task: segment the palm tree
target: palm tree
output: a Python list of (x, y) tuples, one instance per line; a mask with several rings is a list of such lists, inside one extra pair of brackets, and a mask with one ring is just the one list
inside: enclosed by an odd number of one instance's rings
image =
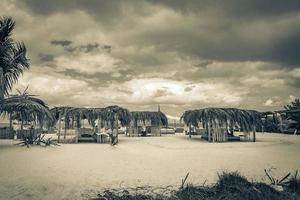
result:
[(297, 132), (300, 128), (300, 101), (299, 99), (295, 99), (292, 103), (283, 107), (286, 109), (287, 120), (292, 120), (290, 124), (289, 122), (288, 128), (293, 128), (295, 129), (294, 134), (297, 134)]
[(38, 122), (41, 128), (42, 128), (45, 122), (47, 122), (47, 124), (51, 123), (53, 121), (53, 117), (46, 103), (40, 99), (33, 95), (28, 94), (27, 89), (27, 87), (24, 92), (17, 91), (20, 93), (18, 94), (9, 96), (9, 97), (4, 99), (0, 104), (0, 114), (9, 114), (10, 118), (10, 122), (12, 120), (12, 116), (18, 116), (18, 117), (21, 122), (21, 129), (23, 129), (23, 126), (24, 122), (31, 121)]
[(127, 126), (130, 124), (131, 116), (130, 112), (126, 109), (115, 105), (116, 106), (109, 106), (103, 109), (102, 115), (102, 119), (107, 123), (112, 131), (113, 133), (115, 128), (116, 128), (116, 136), (114, 137), (112, 137), (112, 144), (114, 144), (118, 143), (118, 133), (119, 121), (121, 124), (121, 126)]
[(4, 99), (4, 97), (8, 95), (9, 91), (12, 89), (13, 85), (18, 79), (25, 69), (28, 69), (29, 67), (28, 59), (26, 57), (26, 48), (24, 44), (19, 42), (14, 42), (11, 36), (13, 30), (15, 26), (15, 22), (12, 18), (8, 17), (3, 17), (0, 21), (0, 101)]

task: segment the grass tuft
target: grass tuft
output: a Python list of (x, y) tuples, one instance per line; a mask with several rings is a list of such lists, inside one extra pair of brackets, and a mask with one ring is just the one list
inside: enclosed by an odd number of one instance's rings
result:
[[(189, 174), (183, 179), (181, 187), (168, 193), (170, 195), (165, 195), (165, 192), (150, 194), (153, 188), (149, 187), (148, 191), (138, 192), (135, 189), (133, 193), (126, 190), (121, 191), (107, 190), (98, 195), (97, 200), (241, 200), (239, 199), (248, 200), (283, 200), (281, 199), (290, 200), (300, 200), (300, 194), (299, 189), (300, 181), (297, 177), (297, 171), (293, 177), (286, 181), (282, 191), (277, 191), (272, 185), (259, 182), (251, 182), (245, 177), (238, 172), (223, 172), (218, 175), (218, 181), (214, 185), (206, 186), (204, 184), (201, 186), (196, 186), (189, 184), (185, 184), (187, 178)], [(167, 187), (166, 190), (170, 190)]]

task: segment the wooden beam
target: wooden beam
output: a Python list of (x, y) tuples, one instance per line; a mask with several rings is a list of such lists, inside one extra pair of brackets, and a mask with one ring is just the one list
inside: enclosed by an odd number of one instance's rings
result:
[(61, 130), (61, 121), (62, 115), (60, 111), (59, 114), (59, 121), (58, 134), (58, 144), (60, 142)]

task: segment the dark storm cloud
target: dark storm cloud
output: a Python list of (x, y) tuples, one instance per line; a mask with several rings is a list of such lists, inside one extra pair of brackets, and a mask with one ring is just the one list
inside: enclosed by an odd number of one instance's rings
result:
[(193, 88), (191, 87), (187, 87), (183, 90), (186, 92), (192, 91)]
[(103, 49), (104, 49), (109, 53), (111, 53), (112, 47), (113, 46), (107, 45), (103, 45)]
[(50, 54), (39, 54), (40, 61), (43, 63), (46, 62), (50, 62), (54, 61), (54, 55)]
[(144, 11), (142, 7), (144, 3), (143, 1), (130, 0), (122, 1), (113, 1), (107, 0), (103, 1), (95, 0), (89, 0), (88, 2), (84, 0), (63, 0), (65, 1), (57, 0), (25, 0), (19, 2), (30, 10), (37, 14), (42, 15), (48, 15), (56, 13), (77, 11), (79, 10), (87, 13), (99, 20), (101, 23), (109, 25), (109, 26), (113, 24), (118, 23), (120, 18), (129, 13), (137, 13), (143, 15)]
[[(197, 108), (205, 106), (242, 106), (260, 110), (265, 109), (264, 104), (269, 98), (275, 102), (276, 98), (284, 102), (290, 95), (299, 97), (300, 76), (295, 68), (300, 68), (300, 38), (300, 21), (299, 0), (230, 0), (226, 1), (220, 0), (213, 1), (209, 0), (122, 0), (118, 1), (78, 0), (8, 0), (7, 6), (3, 6), (4, 14), (13, 16), (17, 21), (15, 36), (26, 43), (33, 68), (27, 74), (24, 84), (32, 83), (39, 86), (36, 90), (43, 95), (51, 102), (65, 102), (78, 105), (92, 104), (96, 94), (104, 91), (105, 95), (97, 97), (107, 104), (120, 102), (133, 109), (137, 106), (163, 104), (167, 112), (177, 115), (185, 109)], [(47, 88), (52, 84), (59, 101), (55, 101), (55, 96)], [(66, 101), (61, 97), (67, 94)], [(168, 88), (163, 88), (164, 83)]]
[[(175, 27), (171, 27), (168, 30), (146, 33), (140, 37), (140, 42), (148, 45), (155, 44), (158, 50), (163, 51), (174, 50), (188, 56), (194, 56), (205, 59), (220, 61), (255, 61), (276, 62), (281, 63), (285, 66), (291, 68), (297, 67), (300, 63), (300, 56), (298, 56), (299, 48), (299, 38), (300, 14), (299, 12), (298, 21), (292, 18), (290, 25), (284, 25), (284, 22), (281, 23), (273, 20), (267, 21), (265, 25), (260, 25), (258, 21), (251, 22), (248, 27), (246, 23), (238, 20), (226, 20), (220, 23), (218, 22), (207, 25), (209, 27), (204, 27), (197, 30), (193, 27), (183, 28), (179, 30)], [(264, 31), (269, 32), (265, 35)]]
[(95, 44), (91, 44), (81, 45), (79, 47), (80, 51), (82, 51), (86, 53), (88, 53), (94, 51), (96, 49), (98, 49), (99, 45), (98, 43), (93, 43)]
[(204, 68), (213, 63), (213, 61), (205, 61), (201, 62), (195, 65), (195, 67), (197, 67)]
[[(295, 21), (295, 17), (300, 17), (300, 0), (294, 0), (281, 1), (277, 0), (234, 0), (224, 1), (220, 0), (216, 1), (204, 0), (168, 0), (162, 1), (154, 0), (136, 1), (138, 0), (116, 1), (103, 1), (91, 0), (87, 2), (83, 0), (65, 1), (54, 0), (50, 1), (46, 0), (25, 0), (20, 2), (36, 14), (44, 15), (81, 10), (94, 17), (99, 23), (108, 25), (111, 29), (124, 21), (121, 20), (135, 16), (133, 19), (153, 14), (153, 10), (147, 8), (154, 5), (173, 10), (188, 20), (193, 22), (192, 26), (188, 27), (172, 24), (166, 24), (167, 29), (159, 30), (151, 29), (147, 32), (139, 33), (139, 29), (136, 29), (136, 36), (137, 45), (144, 46), (151, 45), (163, 52), (175, 50), (182, 54), (191, 55), (210, 60), (225, 61), (255, 61), (278, 62), (292, 68), (300, 64), (300, 56), (296, 56), (299, 51), (299, 33), (300, 19)], [(153, 65), (157, 64), (154, 59), (151, 59)], [(70, 52), (74, 50), (73, 48), (67, 48)], [(286, 21), (281, 22), (279, 21), (286, 19)], [(134, 42), (129, 39), (128, 42)], [(267, 34), (263, 31), (267, 30)], [(88, 47), (85, 51), (89, 51)], [(261, 25), (262, 22), (266, 23)]]
[(285, 63), (292, 66), (296, 66), (298, 67), (300, 63), (300, 27), (296, 27), (297, 30), (296, 30), (285, 35), (281, 40), (276, 41), (275, 40), (273, 46), (271, 43), (271, 49), (270, 47), (271, 55), (271, 60), (275, 60), (279, 62)]
[(67, 69), (59, 73), (66, 75), (64, 76), (66, 76), (77, 79), (81, 79), (86, 80), (89, 84), (90, 86), (95, 87), (100, 86), (98, 85), (104, 86), (108, 86), (113, 82), (119, 83), (123, 83), (131, 79), (131, 77), (126, 75), (133, 73), (134, 72), (130, 72), (130, 70), (122, 70), (118, 72), (119, 74), (118, 76), (114, 76), (114, 74), (112, 73), (103, 73), (97, 72), (93, 74), (83, 74), (73, 69)]
[(286, 83), (291, 86), (296, 88), (300, 88), (300, 78), (289, 78), (285, 80)]
[(55, 46), (59, 46), (63, 47), (63, 49), (67, 52), (72, 53), (77, 51), (85, 53), (89, 53), (94, 51), (97, 50), (101, 49), (106, 52), (109, 53), (111, 52), (112, 46), (108, 45), (100, 45), (100, 44), (96, 42), (94, 43), (89, 43), (80, 45), (76, 45), (72, 43), (74, 42), (67, 40), (53, 40), (49, 43)]
[(174, 10), (183, 12), (187, 14), (190, 12), (196, 12), (208, 10), (215, 11), (213, 14), (219, 14), (221, 13), (227, 16), (244, 18), (245, 17), (251, 17), (255, 18), (259, 17), (276, 16), (283, 14), (289, 13), (300, 10), (300, 2), (297, 0), (289, 0), (285, 1), (275, 0), (263, 0), (265, 1), (257, 0), (226, 0), (228, 1), (218, 0), (213, 1), (209, 0), (184, 0), (186, 1), (178, 0), (166, 0), (162, 1), (158, 0), (147, 0), (150, 2), (166, 6), (166, 7), (174, 9)]
[(66, 40), (53, 40), (49, 42), (53, 45), (57, 45), (65, 47), (66, 46), (70, 46), (68, 45), (72, 44), (72, 41)]
[(208, 9), (221, 12), (228, 16), (239, 17), (257, 17), (276, 16), (288, 13), (299, 11), (300, 7), (300, 2), (297, 0), (288, 0), (284, 1), (278, 0), (226, 0), (228, 1), (218, 0), (214, 1), (208, 0), (163, 0), (165, 1), (157, 0), (130, 0), (114, 1), (106, 0), (102, 1), (96, 0), (89, 0), (88, 3), (84, 0), (54, 0), (50, 1), (46, 0), (23, 0), (24, 4), (34, 12), (45, 15), (57, 12), (64, 12), (78, 9), (87, 11), (99, 16), (107, 15), (111, 13), (109, 16), (120, 16), (121, 13), (126, 12), (122, 9), (128, 4), (133, 7), (135, 3), (138, 6), (147, 2), (162, 5), (177, 11), (181, 11), (186, 13), (204, 11)]

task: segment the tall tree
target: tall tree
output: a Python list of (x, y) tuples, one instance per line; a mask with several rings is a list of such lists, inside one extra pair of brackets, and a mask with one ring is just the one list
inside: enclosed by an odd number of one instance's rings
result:
[(294, 133), (295, 135), (300, 128), (300, 101), (299, 99), (295, 99), (291, 104), (284, 106), (287, 111), (287, 119), (291, 120), (293, 121), (289, 124), (289, 128), (293, 128), (295, 129)]
[(15, 21), (10, 17), (4, 17), (0, 19), (0, 101), (4, 99), (4, 97), (8, 95), (9, 91), (12, 89), (13, 85), (17, 81), (19, 77), (25, 70), (29, 68), (29, 63), (26, 57), (26, 48), (23, 42), (15, 42), (11, 37), (13, 31), (15, 26)]

